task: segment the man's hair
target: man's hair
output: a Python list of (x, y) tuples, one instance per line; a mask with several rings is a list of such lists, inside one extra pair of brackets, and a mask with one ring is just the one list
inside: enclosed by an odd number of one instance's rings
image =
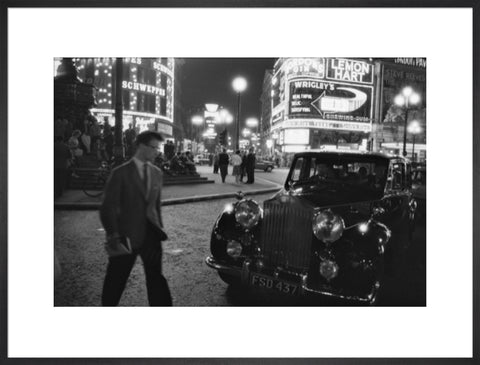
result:
[(159, 133), (154, 131), (145, 131), (141, 133), (136, 137), (136, 138), (135, 144), (137, 145), (142, 144), (147, 145), (153, 140), (163, 141), (164, 140), (163, 136)]

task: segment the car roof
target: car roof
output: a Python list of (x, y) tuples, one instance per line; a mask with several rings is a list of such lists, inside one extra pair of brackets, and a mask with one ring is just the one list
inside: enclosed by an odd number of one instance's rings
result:
[(410, 161), (402, 156), (377, 152), (362, 151), (354, 150), (331, 151), (327, 151), (320, 149), (313, 149), (308, 151), (300, 152), (296, 153), (295, 156), (319, 155), (319, 154), (327, 156), (343, 156), (341, 155), (350, 156), (371, 156), (390, 159), (402, 159), (406, 161)]

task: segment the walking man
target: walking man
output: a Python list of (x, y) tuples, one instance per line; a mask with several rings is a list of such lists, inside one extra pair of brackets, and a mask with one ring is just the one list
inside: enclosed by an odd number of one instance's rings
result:
[(219, 152), (215, 151), (215, 153), (213, 159), (213, 167), (214, 165), (213, 172), (214, 174), (218, 174), (219, 166)]
[(168, 238), (163, 229), (161, 214), (161, 192), (163, 175), (161, 170), (152, 163), (157, 155), (160, 143), (163, 139), (162, 135), (153, 131), (147, 131), (139, 134), (136, 140), (136, 152), (132, 159), (113, 170), (106, 186), (104, 200), (100, 209), (100, 216), (107, 235), (106, 247), (109, 258), (102, 296), (102, 306), (116, 306), (119, 302), (131, 270), (138, 255), (142, 258), (145, 270), (148, 299), (150, 306), (172, 306), (172, 301), (170, 291), (166, 280), (162, 273), (162, 241)]
[(254, 172), (256, 161), (256, 159), (253, 146), (251, 147), (247, 156), (246, 165), (247, 180), (246, 184), (253, 184), (254, 182)]

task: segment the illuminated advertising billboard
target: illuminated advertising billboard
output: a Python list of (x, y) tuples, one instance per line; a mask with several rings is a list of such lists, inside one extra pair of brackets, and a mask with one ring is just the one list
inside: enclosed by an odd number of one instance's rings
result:
[(365, 84), (373, 84), (373, 65), (363, 61), (346, 59), (341, 59), (333, 58), (331, 59), (327, 59), (327, 79), (354, 83)]
[[(325, 123), (330, 123), (328, 129), (348, 129), (348, 123), (352, 123), (352, 130), (357, 130), (360, 122), (365, 125), (361, 130), (366, 130), (367, 124), (371, 123), (373, 116), (373, 109), (374, 70), (373, 63), (364, 60), (339, 58), (288, 58), (279, 60), (275, 66), (276, 71), (272, 80), (272, 125), (294, 119), (315, 120), (321, 120)], [(336, 128), (333, 122), (342, 123), (340, 127)]]
[(370, 123), (372, 117), (373, 105), (373, 86), (354, 85), (308, 78), (309, 79), (297, 79), (290, 81), (290, 87), (289, 118), (319, 118), (327, 120), (353, 122)]
[[(124, 115), (133, 117), (127, 122), (142, 124), (147, 120), (154, 121), (149, 124), (162, 123), (166, 125), (162, 131), (171, 130), (171, 124), (174, 118), (174, 58), (150, 58), (128, 57), (123, 59), (123, 79), (121, 83), (123, 104), (125, 108)], [(114, 102), (114, 68), (117, 61), (113, 58), (81, 58), (75, 59), (79, 77), (97, 88), (97, 107), (91, 110), (94, 115), (113, 116), (112, 102)]]

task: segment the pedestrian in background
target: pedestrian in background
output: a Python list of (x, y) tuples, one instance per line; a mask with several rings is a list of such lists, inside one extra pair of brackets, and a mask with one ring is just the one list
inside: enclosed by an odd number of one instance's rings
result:
[(63, 141), (64, 140), (65, 140), (66, 125), (64, 119), (58, 117), (58, 118), (55, 119), (54, 126), (54, 137), (56, 142), (57, 138), (57, 137), (61, 137)]
[(235, 177), (235, 183), (238, 184), (239, 184), (240, 180), (241, 168), (242, 161), (242, 157), (240, 155), (240, 150), (237, 150), (235, 154), (232, 155), (231, 159), (233, 167), (232, 175)]
[(68, 141), (68, 140), (71, 136), (74, 130), (73, 128), (73, 124), (66, 118), (63, 118), (64, 126), (65, 124), (64, 137), (64, 141)]
[(222, 152), (218, 155), (218, 164), (220, 171), (222, 182), (223, 183), (225, 183), (226, 176), (228, 173), (229, 156), (228, 155), (226, 151), (226, 148), (222, 148)]
[(219, 164), (219, 153), (217, 152), (216, 151), (213, 157), (213, 167), (214, 165), (213, 172), (214, 174), (218, 174)]
[(88, 155), (91, 153), (91, 136), (89, 135), (88, 126), (85, 131), (81, 136), (80, 139), (85, 149), (84, 150), (85, 154)]
[(251, 147), (248, 154), (246, 158), (246, 162), (247, 184), (253, 184), (254, 182), (254, 172), (256, 161), (256, 159), (253, 146)]
[(68, 148), (70, 149), (72, 161), (73, 161), (73, 166), (78, 168), (79, 166), (80, 168), (80, 160), (83, 155), (83, 150), (79, 147), (80, 145), (79, 139), (81, 134), (80, 130), (74, 130), (71, 136), (68, 140)]
[(243, 179), (246, 174), (247, 156), (245, 151), (242, 151), (241, 154), (242, 162), (240, 166), (240, 182), (243, 182)]
[(105, 148), (106, 154), (108, 157), (108, 161), (112, 160), (113, 155), (114, 137), (113, 132), (113, 128), (109, 124), (105, 124), (103, 134), (103, 140), (105, 144)]
[(168, 140), (164, 145), (164, 151), (165, 159), (169, 161), (170, 160), (174, 157), (175, 153), (175, 147), (172, 141), (170, 140)]
[(91, 118), (90, 116), (91, 122), (89, 132), (91, 139), (92, 152), (93, 154), (97, 154), (97, 148), (98, 144), (97, 142), (101, 137), (101, 129), (96, 118), (92, 116)]
[(137, 133), (133, 127), (132, 123), (129, 123), (129, 127), (125, 132), (125, 138), (126, 156), (129, 157), (133, 156), (134, 152), (134, 145)]
[(109, 161), (109, 156), (107, 155), (105, 143), (102, 136), (96, 140), (96, 152), (97, 160), (100, 162), (105, 161)]
[(136, 140), (136, 152), (132, 159), (113, 170), (106, 185), (104, 199), (100, 208), (100, 216), (107, 235), (106, 249), (109, 256), (107, 269), (102, 294), (102, 306), (114, 306), (118, 304), (137, 256), (140, 255), (144, 265), (149, 305), (154, 306), (172, 306), (172, 301), (170, 291), (166, 280), (162, 273), (162, 243), (167, 237), (163, 229), (161, 214), (161, 192), (163, 177), (161, 170), (153, 164), (158, 153), (159, 145), (163, 138), (159, 133), (152, 131), (146, 131), (139, 134)]

